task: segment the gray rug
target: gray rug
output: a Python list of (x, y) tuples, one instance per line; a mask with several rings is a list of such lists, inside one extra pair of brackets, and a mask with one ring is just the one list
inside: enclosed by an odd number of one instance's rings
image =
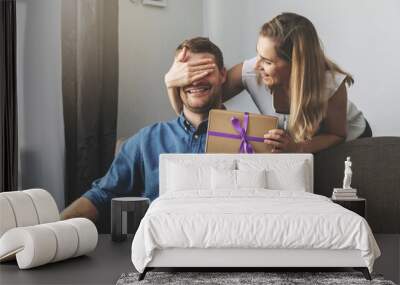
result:
[(326, 284), (330, 285), (363, 284), (395, 285), (393, 281), (384, 280), (381, 275), (372, 275), (373, 281), (366, 280), (361, 272), (148, 272), (144, 280), (138, 281), (139, 273), (132, 273), (122, 274), (116, 285), (131, 285), (138, 284), (142, 285), (149, 284), (155, 284), (159, 285), (168, 284), (175, 285), (198, 284), (228, 285), (265, 284), (281, 285), (302, 284)]

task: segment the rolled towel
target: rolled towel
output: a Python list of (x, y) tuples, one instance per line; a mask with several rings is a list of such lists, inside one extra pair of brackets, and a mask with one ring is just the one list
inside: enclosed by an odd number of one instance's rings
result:
[(18, 265), (20, 269), (26, 269), (36, 267), (47, 263), (54, 262), (86, 254), (95, 249), (98, 239), (98, 235), (96, 227), (90, 220), (83, 218), (75, 218), (73, 219), (26, 227), (20, 227), (9, 230), (0, 238), (0, 261), (4, 261), (16, 257)]

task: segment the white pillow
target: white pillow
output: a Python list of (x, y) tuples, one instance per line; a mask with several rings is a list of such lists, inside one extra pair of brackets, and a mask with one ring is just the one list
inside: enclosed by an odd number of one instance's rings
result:
[(243, 188), (266, 188), (266, 172), (264, 169), (260, 170), (228, 170), (218, 169), (212, 168), (211, 173), (211, 186), (212, 190), (237, 190)]
[(310, 188), (309, 173), (308, 167), (305, 161), (286, 161), (268, 160), (270, 161), (262, 160), (238, 160), (238, 166), (239, 170), (247, 170), (266, 169), (266, 174), (267, 188), (274, 190), (305, 191)]
[(260, 169), (262, 170), (236, 170), (236, 174), (237, 188), (267, 188), (267, 177), (266, 175), (267, 173), (265, 169)]
[(227, 170), (221, 169), (211, 168), (211, 189), (214, 190), (222, 189), (235, 190), (236, 188), (236, 170)]
[(269, 170), (267, 175), (268, 183), (268, 188), (273, 189), (280, 190), (301, 191), (305, 192), (308, 187), (307, 179), (304, 162), (297, 164), (290, 168), (285, 169), (281, 169), (277, 168), (278, 169)]
[(231, 160), (205, 161), (207, 160), (200, 161), (178, 160), (173, 161), (169, 161), (167, 165), (167, 174), (168, 174), (166, 183), (167, 185), (167, 191), (181, 191), (197, 189), (200, 190), (211, 190), (211, 168), (220, 169), (231, 170), (235, 169), (235, 161)]

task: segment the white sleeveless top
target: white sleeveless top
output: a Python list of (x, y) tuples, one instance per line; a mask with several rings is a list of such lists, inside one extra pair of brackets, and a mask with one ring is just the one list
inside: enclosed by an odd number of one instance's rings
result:
[[(250, 95), (261, 114), (269, 115), (278, 117), (279, 120), (278, 127), (284, 129), (289, 115), (285, 115), (276, 113), (273, 104), (273, 97), (267, 87), (263, 84), (258, 84), (256, 75), (254, 68), (256, 61), (255, 56), (254, 58), (244, 61), (242, 71), (242, 82), (244, 87)], [(360, 136), (365, 131), (366, 123), (364, 116), (350, 100), (348, 100), (347, 107), (347, 136), (346, 141), (354, 140)], [(327, 72), (326, 77), (326, 87), (325, 94), (330, 98), (334, 94), (345, 78), (346, 76), (340, 73), (335, 73), (332, 77), (330, 72)]]

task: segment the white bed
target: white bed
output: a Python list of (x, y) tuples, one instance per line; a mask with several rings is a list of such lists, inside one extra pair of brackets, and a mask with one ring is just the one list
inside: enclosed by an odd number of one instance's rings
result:
[(137, 270), (142, 273), (140, 279), (144, 278), (145, 272), (154, 267), (346, 267), (360, 268), (368, 279), (372, 270), (374, 261), (381, 254), (366, 220), (356, 214), (332, 202), (328, 198), (313, 194), (313, 158), (311, 154), (236, 154), (162, 154), (160, 158), (160, 197), (153, 202), (142, 221), (132, 243), (132, 261)]

